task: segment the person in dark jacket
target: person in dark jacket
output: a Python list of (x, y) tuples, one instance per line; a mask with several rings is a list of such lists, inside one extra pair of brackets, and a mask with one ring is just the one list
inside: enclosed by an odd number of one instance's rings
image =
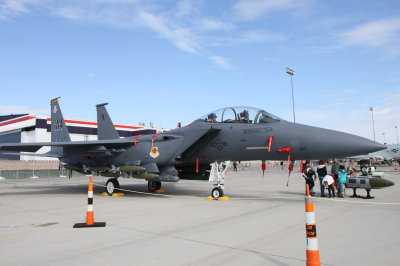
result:
[(323, 179), (327, 174), (327, 168), (324, 160), (320, 160), (318, 163), (317, 171), (319, 180), (320, 181), (321, 197), (325, 197), (325, 186), (323, 184)]
[(338, 177), (338, 173), (340, 165), (339, 160), (337, 158), (333, 158), (332, 161), (331, 174), (333, 177), (335, 182), (334, 185), (335, 188), (338, 188), (338, 183), (337, 181)]
[(238, 165), (236, 161), (234, 161), (233, 166), (234, 167), (233, 171), (236, 172), (237, 172), (237, 165)]
[[(305, 163), (305, 165), (303, 169), (303, 177), (305, 178), (306, 184), (307, 185), (309, 186), (310, 194), (312, 195), (316, 194), (315, 193), (313, 189), (315, 184), (314, 181), (315, 177), (316, 179), (316, 174), (314, 170), (311, 168), (310, 164)], [(314, 180), (313, 178), (314, 176)]]

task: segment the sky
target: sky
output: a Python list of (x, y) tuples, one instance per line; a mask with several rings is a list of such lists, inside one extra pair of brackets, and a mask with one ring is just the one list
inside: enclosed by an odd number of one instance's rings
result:
[(50, 115), (50, 100), (59, 96), (62, 110), (66, 118), (96, 120), (96, 104), (108, 102), (107, 108), (114, 122), (135, 125), (151, 121), (155, 127), (175, 128), (179, 121), (184, 125), (214, 110), (228, 106), (252, 106), (263, 109), (288, 121), (293, 121), (291, 81), (285, 67), (294, 69), (293, 83), (296, 119), (298, 123), (338, 130), (373, 139), (372, 114), (369, 107), (373, 107), (375, 134), (377, 142), (397, 143), (396, 126), (400, 126), (400, 1), (352, 0), (345, 1), (289, 0), (243, 0), (227, 1), (183, 0), (179, 1), (125, 0), (0, 0), (0, 115), (22, 113)]

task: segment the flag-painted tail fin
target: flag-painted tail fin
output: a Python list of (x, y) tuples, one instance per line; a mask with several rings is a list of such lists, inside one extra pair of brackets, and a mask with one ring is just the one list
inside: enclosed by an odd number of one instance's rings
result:
[(97, 121), (98, 127), (97, 132), (98, 136), (98, 140), (117, 139), (121, 138), (120, 137), (116, 129), (115, 128), (113, 123), (105, 107), (108, 103), (102, 103), (104, 104), (100, 104), (96, 105), (97, 113)]
[[(52, 100), (51, 101), (51, 142), (69, 142), (71, 141), (68, 130), (63, 117), (61, 109), (58, 102), (59, 97)], [(63, 148), (62, 147), (58, 147), (52, 146), (51, 149), (51, 153), (62, 155)]]

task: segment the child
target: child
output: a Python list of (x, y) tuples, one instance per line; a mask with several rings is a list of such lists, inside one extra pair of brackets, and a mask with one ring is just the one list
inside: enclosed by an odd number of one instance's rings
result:
[(323, 181), (322, 181), (325, 187), (327, 187), (329, 195), (329, 198), (334, 197), (335, 197), (334, 188), (334, 180), (332, 176), (330, 175), (326, 175), (323, 179)]
[(345, 197), (344, 186), (347, 180), (347, 175), (345, 169), (346, 168), (342, 165), (340, 165), (338, 173), (338, 181), (337, 179), (338, 186), (340, 189), (338, 191), (338, 197), (339, 195), (342, 199), (343, 198)]

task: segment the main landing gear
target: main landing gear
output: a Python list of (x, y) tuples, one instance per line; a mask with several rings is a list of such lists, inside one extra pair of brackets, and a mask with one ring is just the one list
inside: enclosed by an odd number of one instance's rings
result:
[(119, 191), (120, 185), (117, 179), (115, 178), (110, 178), (106, 183), (106, 188), (107, 192), (110, 196), (114, 193), (118, 193)]
[(155, 192), (156, 190), (160, 190), (161, 188), (161, 181), (157, 181), (152, 180), (148, 181), (148, 188), (150, 192)]

